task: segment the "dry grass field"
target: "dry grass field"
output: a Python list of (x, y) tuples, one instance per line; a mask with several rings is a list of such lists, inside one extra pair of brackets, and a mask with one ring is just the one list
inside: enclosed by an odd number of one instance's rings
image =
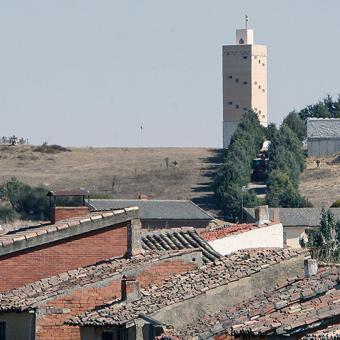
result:
[(0, 146), (0, 183), (13, 176), (14, 176), (26, 183), (33, 185), (44, 185), (48, 190), (57, 189), (71, 189), (84, 188), (94, 193), (108, 194), (116, 198), (135, 198), (140, 194), (147, 195), (151, 198), (168, 199), (191, 199), (210, 210), (214, 208), (214, 203), (212, 195), (212, 178), (222, 159), (222, 150), (198, 148), (72, 148), (70, 152), (48, 153), (33, 151), (32, 147), (27, 145), (23, 146), (18, 146)]
[[(301, 177), (300, 192), (312, 202), (314, 206), (319, 207), (323, 206), (328, 207), (335, 201), (340, 198), (340, 162), (334, 162), (336, 156), (328, 156), (330, 157), (311, 158), (313, 157), (307, 159), (306, 169)], [(320, 159), (320, 165), (318, 168), (315, 160)]]
[[(212, 183), (213, 177), (222, 161), (223, 151), (219, 149), (197, 148), (74, 148), (69, 152), (48, 153), (34, 150), (30, 145), (12, 147), (8, 146), (0, 146), (0, 183), (13, 176), (29, 184), (45, 186), (47, 190), (84, 188), (93, 193), (105, 194), (117, 198), (135, 198), (141, 193), (151, 198), (166, 199), (190, 199), (211, 212), (217, 214), (215, 203), (212, 193)], [(329, 206), (339, 197), (340, 181), (340, 163), (332, 163), (334, 157), (320, 158), (321, 163), (318, 169), (314, 158), (308, 158), (306, 170), (301, 177), (300, 192), (309, 198), (314, 206)]]

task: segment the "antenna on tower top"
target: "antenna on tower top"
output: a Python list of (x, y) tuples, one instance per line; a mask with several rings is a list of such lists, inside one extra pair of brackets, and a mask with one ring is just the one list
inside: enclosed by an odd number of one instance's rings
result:
[(248, 15), (245, 15), (245, 29), (248, 29), (248, 23), (249, 19)]

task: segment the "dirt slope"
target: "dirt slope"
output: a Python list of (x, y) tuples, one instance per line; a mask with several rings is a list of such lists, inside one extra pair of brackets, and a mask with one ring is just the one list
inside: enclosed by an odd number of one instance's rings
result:
[[(307, 167), (301, 177), (300, 184), (300, 192), (312, 202), (314, 206), (319, 207), (323, 206), (328, 207), (335, 201), (340, 198), (340, 162), (333, 162), (336, 156), (328, 156), (330, 157), (311, 158), (313, 157), (307, 159)], [(321, 162), (319, 167), (317, 167), (316, 161), (318, 158)]]
[(197, 203), (209, 209), (214, 209), (214, 202), (212, 196), (212, 177), (221, 161), (222, 151), (214, 149), (200, 148), (75, 148), (70, 152), (63, 152), (54, 154), (34, 152), (30, 146), (18, 146), (12, 147), (0, 146), (0, 183), (12, 176), (14, 176), (31, 185), (43, 185), (48, 189), (86, 188), (92, 192), (110, 194), (117, 198), (136, 198), (138, 194), (145, 194), (151, 198), (168, 199), (192, 199)]

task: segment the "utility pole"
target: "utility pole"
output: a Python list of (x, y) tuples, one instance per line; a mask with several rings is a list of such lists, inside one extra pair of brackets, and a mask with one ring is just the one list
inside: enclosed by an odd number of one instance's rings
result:
[(144, 126), (140, 125), (141, 140), (141, 147), (143, 147), (143, 127)]

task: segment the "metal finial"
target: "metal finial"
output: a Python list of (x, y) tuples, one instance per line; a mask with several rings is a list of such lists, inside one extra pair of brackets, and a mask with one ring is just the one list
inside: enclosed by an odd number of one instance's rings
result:
[(248, 29), (248, 23), (249, 19), (248, 15), (245, 15), (245, 28)]

